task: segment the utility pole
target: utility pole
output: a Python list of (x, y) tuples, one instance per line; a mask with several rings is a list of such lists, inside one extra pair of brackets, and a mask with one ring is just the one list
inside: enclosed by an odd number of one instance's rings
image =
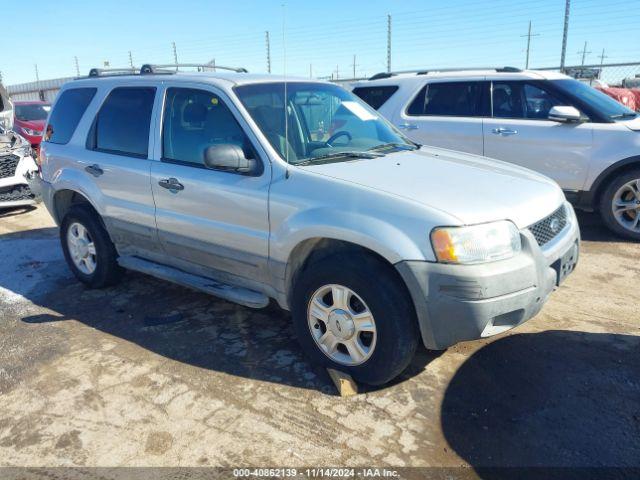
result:
[(606, 58), (608, 58), (609, 57), (605, 55), (605, 51), (604, 47), (600, 56), (599, 55), (600, 61), (600, 70), (602, 71), (604, 60)]
[(390, 14), (388, 14), (387, 17), (387, 72), (390, 73), (391, 71), (391, 36), (392, 18)]
[(584, 47), (582, 51), (577, 52), (577, 53), (582, 54), (581, 66), (584, 66), (586, 57), (586, 55), (592, 53), (591, 51), (587, 51), (587, 41), (585, 41)]
[(351, 78), (355, 79), (356, 77), (356, 68), (358, 65), (356, 63), (356, 56), (354, 53), (353, 58), (353, 77)]
[(77, 56), (74, 57), (76, 73), (77, 77), (81, 76), (80, 75), (80, 72), (78, 58)]
[[(174, 62), (177, 66), (178, 62), (177, 51), (176, 44), (175, 42), (172, 42), (173, 55), (174, 59)], [(176, 67), (176, 71), (178, 68), (179, 67)]]
[(532, 34), (532, 23), (533, 22), (529, 21), (528, 34), (526, 35), (521, 35), (521, 37), (527, 37), (526, 61), (525, 69), (529, 68), (530, 51), (531, 41), (531, 37), (534, 36), (539, 36), (539, 34)]
[(132, 52), (130, 51), (128, 51), (130, 67), (133, 69), (134, 67), (133, 59), (132, 56)]
[(267, 69), (268, 73), (271, 73), (271, 63), (270, 44), (270, 40), (269, 31), (265, 31), (266, 43), (267, 64)]
[(39, 75), (38, 68), (37, 64), (34, 64), (35, 70), (36, 81), (39, 81)]
[(561, 56), (560, 65), (560, 71), (564, 73), (565, 63), (566, 51), (568, 32), (569, 25), (570, 5), (570, 0), (565, 0), (565, 9), (564, 24), (563, 35)]
[(336, 65), (336, 80), (340, 79), (339, 78), (339, 65)]
[(312, 69), (312, 64), (310, 64), (309, 67), (309, 77), (312, 78), (313, 78)]

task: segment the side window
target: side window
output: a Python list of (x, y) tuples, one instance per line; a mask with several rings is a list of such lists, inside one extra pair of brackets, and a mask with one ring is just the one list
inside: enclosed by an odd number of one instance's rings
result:
[(547, 119), (550, 110), (555, 106), (565, 105), (565, 103), (550, 94), (546, 91), (536, 86), (529, 84), (525, 84), (524, 86), (525, 108), (526, 118), (533, 119)]
[(204, 166), (204, 154), (207, 147), (217, 144), (234, 144), (242, 148), (247, 158), (255, 158), (255, 153), (245, 133), (221, 98), (213, 93), (204, 90), (177, 88), (168, 88), (166, 96), (163, 125), (162, 148), (162, 160), (165, 161), (200, 166)]
[(518, 82), (494, 82), (492, 90), (492, 103), (493, 117), (500, 118), (525, 118), (522, 91), (523, 84)]
[(95, 150), (143, 158), (147, 158), (148, 152), (149, 136), (152, 111), (156, 89), (152, 87), (119, 87), (111, 91), (97, 115), (88, 142), (88, 147)]
[(493, 116), (497, 118), (532, 119), (547, 119), (549, 111), (555, 106), (566, 104), (540, 87), (529, 83), (519, 82), (493, 82)]
[(452, 116), (471, 117), (484, 115), (483, 100), (483, 90), (484, 82), (476, 81), (478, 82), (463, 82), (431, 83), (426, 85), (415, 98), (407, 110), (407, 114), (417, 116), (423, 115), (430, 116)]
[(398, 90), (399, 86), (378, 86), (376, 87), (358, 87), (353, 89), (353, 93), (363, 100), (373, 108), (377, 110)]
[(65, 144), (69, 142), (80, 120), (94, 96), (96, 92), (96, 88), (75, 88), (66, 90), (60, 94), (60, 97), (56, 103), (49, 120), (46, 133), (44, 137), (44, 141), (56, 144)]

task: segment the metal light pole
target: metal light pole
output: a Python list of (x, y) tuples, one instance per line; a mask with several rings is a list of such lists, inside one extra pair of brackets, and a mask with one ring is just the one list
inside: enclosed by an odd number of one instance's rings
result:
[(533, 22), (529, 21), (528, 35), (523, 35), (520, 37), (527, 37), (526, 61), (526, 63), (525, 69), (529, 68), (530, 51), (531, 41), (531, 37), (534, 36), (539, 36), (539, 34), (532, 34), (532, 23)]
[(266, 39), (266, 43), (267, 63), (267, 69), (268, 73), (271, 73), (271, 63), (270, 44), (270, 40), (269, 31), (265, 31)]
[(391, 71), (391, 36), (392, 18), (390, 14), (388, 14), (387, 17), (387, 72), (390, 73)]
[(565, 62), (567, 41), (569, 24), (570, 6), (570, 0), (565, 0), (565, 8), (564, 25), (561, 56), (560, 65), (560, 69), (563, 73), (565, 66)]

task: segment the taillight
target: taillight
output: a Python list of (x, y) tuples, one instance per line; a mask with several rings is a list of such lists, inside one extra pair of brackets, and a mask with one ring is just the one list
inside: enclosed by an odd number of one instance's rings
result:
[(42, 172), (42, 168), (44, 161), (46, 158), (44, 155), (42, 145), (40, 145), (40, 147), (36, 150), (37, 154), (36, 159), (36, 163), (38, 167), (40, 173)]

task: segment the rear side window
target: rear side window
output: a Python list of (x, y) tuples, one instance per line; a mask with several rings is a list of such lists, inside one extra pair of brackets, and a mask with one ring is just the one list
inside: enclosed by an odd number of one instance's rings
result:
[(407, 110), (407, 115), (418, 116), (462, 116), (467, 117), (484, 116), (489, 112), (486, 112), (483, 90), (485, 82), (463, 82), (435, 83), (427, 84), (414, 99)]
[(94, 96), (96, 92), (96, 88), (76, 88), (66, 90), (62, 92), (50, 116), (46, 134), (44, 140), (51, 143), (60, 144), (67, 144), (70, 140), (77, 127), (80, 120)]
[(120, 87), (111, 91), (97, 115), (88, 139), (88, 147), (95, 150), (124, 155), (146, 158), (148, 154), (149, 137), (152, 111), (156, 89), (152, 87)]
[(353, 89), (353, 93), (363, 100), (373, 108), (377, 110), (398, 90), (398, 86), (372, 86), (370, 87), (358, 87)]

